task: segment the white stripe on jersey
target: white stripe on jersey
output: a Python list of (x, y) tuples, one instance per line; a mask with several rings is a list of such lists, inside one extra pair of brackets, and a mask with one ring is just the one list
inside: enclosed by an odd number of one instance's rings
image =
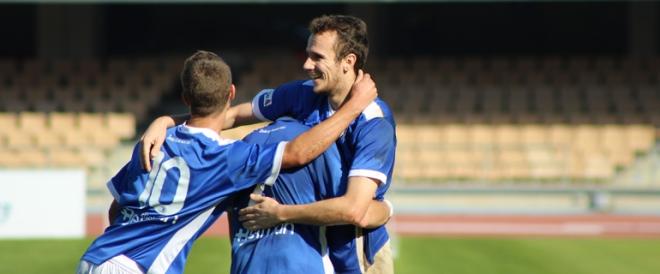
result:
[(324, 274), (333, 274), (335, 273), (334, 268), (330, 259), (329, 255), (329, 251), (327, 243), (326, 230), (326, 226), (320, 226), (319, 229), (319, 239), (323, 265), (324, 267)]
[(383, 117), (384, 117), (384, 114), (380, 106), (374, 101), (375, 102), (371, 102), (363, 111), (362, 114), (364, 114), (366, 120), (368, 121), (374, 118)]
[(356, 245), (355, 250), (355, 254), (358, 260), (359, 265), (360, 267), (361, 273), (366, 273), (366, 269), (368, 268), (368, 262), (366, 259), (366, 255), (364, 251), (364, 238), (363, 231), (360, 227), (355, 227), (355, 243)]
[(287, 146), (285, 145), (289, 142), (281, 142), (277, 145), (277, 149), (275, 151), (275, 158), (273, 161), (273, 166), (270, 170), (270, 176), (264, 181), (264, 185), (271, 186), (276, 183), (275, 182), (275, 181), (280, 174), (280, 169), (282, 166), (282, 158), (284, 158), (284, 148)]
[(383, 184), (387, 182), (387, 177), (384, 173), (377, 171), (373, 170), (361, 169), (353, 169), (355, 170), (350, 170), (348, 177), (366, 177), (378, 180), (381, 182), (378, 184)]
[(107, 187), (111, 193), (114, 199), (119, 203), (121, 203), (120, 198), (121, 197), (120, 195), (114, 186), (113, 181), (111, 180), (109, 180), (106, 184)]
[[(208, 128), (204, 128), (188, 126), (185, 121), (184, 124), (179, 126), (181, 131), (190, 135), (197, 134), (201, 134), (212, 140), (217, 142), (221, 146), (228, 145), (236, 142), (236, 140), (224, 138), (220, 136), (218, 132), (215, 131)], [(167, 136), (167, 139), (172, 141), (181, 143), (185, 142), (187, 143), (191, 141), (181, 140), (172, 136)]]
[(261, 91), (260, 91), (254, 98), (251, 104), (252, 104), (252, 111), (255, 117), (260, 120), (263, 121), (270, 121), (268, 122), (272, 121), (264, 117), (260, 110), (259, 99), (263, 94), (264, 96), (268, 93), (273, 93), (275, 89), (265, 89)]
[(175, 233), (158, 255), (147, 272), (147, 274), (156, 274), (165, 273), (184, 247), (199, 230), (208, 219), (212, 212), (214, 211), (215, 207), (211, 207), (196, 217), (188, 224)]

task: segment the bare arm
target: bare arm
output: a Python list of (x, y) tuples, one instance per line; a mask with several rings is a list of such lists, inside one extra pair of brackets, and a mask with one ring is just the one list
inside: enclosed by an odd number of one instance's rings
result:
[(189, 118), (189, 114), (180, 114), (182, 115), (161, 116), (154, 120), (147, 129), (140, 139), (141, 152), (140, 157), (140, 163), (143, 169), (150, 171), (151, 169), (151, 159), (155, 157), (159, 151), (164, 141), (167, 128), (169, 128), (182, 123)]
[(343, 196), (302, 205), (281, 205), (271, 198), (256, 195), (250, 196), (258, 203), (254, 206), (245, 208), (240, 211), (240, 219), (246, 228), (251, 229), (267, 228), (282, 222), (301, 223), (315, 225), (327, 225), (350, 224), (365, 228), (373, 228), (385, 224), (390, 216), (390, 208), (385, 202), (372, 200), (378, 183), (367, 177), (350, 177), (347, 191)]
[(245, 125), (249, 125), (261, 122), (253, 113), (252, 104), (248, 102), (249, 103), (243, 103), (232, 107), (228, 109), (225, 121), (223, 125), (223, 129), (229, 129)]
[(282, 161), (281, 168), (288, 168), (300, 166), (308, 163), (317, 157), (327, 149), (342, 133), (350, 124), (377, 96), (377, 90), (375, 84), (369, 74), (365, 74), (360, 70), (356, 80), (351, 89), (350, 97), (337, 111), (334, 115), (300, 135), (287, 144), (284, 153)]
[(372, 200), (369, 205), (367, 211), (362, 219), (356, 226), (364, 228), (374, 228), (378, 227), (387, 223), (392, 216), (393, 210), (391, 203), (389, 204), (383, 201)]

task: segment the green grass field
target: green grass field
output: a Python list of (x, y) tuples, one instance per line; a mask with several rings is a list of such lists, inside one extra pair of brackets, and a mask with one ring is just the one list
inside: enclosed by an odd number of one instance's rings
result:
[[(395, 263), (396, 273), (492, 274), (655, 274), (660, 273), (660, 239), (593, 239), (539, 238), (450, 238), (400, 237), (396, 243), (398, 251)], [(73, 273), (79, 257), (91, 240), (0, 240), (0, 274), (62, 273)], [(227, 273), (229, 268), (229, 244), (226, 239), (214, 238), (204, 238), (196, 243), (189, 258), (186, 273), (197, 274)]]

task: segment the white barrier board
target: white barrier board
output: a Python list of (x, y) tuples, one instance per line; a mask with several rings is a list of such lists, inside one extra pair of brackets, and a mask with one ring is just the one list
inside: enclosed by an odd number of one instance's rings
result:
[(83, 237), (85, 233), (85, 172), (81, 170), (0, 170), (0, 238), (46, 238)]

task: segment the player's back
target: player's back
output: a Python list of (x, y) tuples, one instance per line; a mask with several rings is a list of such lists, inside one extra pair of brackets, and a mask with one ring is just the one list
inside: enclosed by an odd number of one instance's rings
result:
[(115, 199), (121, 207), (120, 213), (104, 233), (94, 242), (83, 256), (84, 260), (97, 264), (121, 254), (135, 261), (147, 273), (182, 273), (184, 266), (185, 258), (194, 240), (216, 220), (230, 195), (254, 185), (256, 181), (264, 181), (270, 178), (274, 179), (278, 174), (271, 172), (279, 145), (257, 146), (220, 138), (218, 134), (209, 129), (189, 127), (182, 125), (168, 130), (166, 140), (159, 155), (154, 159), (152, 172), (144, 172), (139, 164), (139, 150), (137, 145), (130, 162), (107, 184)]
[[(248, 205), (248, 191), (243, 195), (239, 196), (230, 214), (230, 222), (232, 241), (232, 273), (320, 273), (324, 272), (322, 258), (326, 252), (324, 228), (316, 226), (287, 223), (281, 224), (269, 229), (250, 231), (242, 227), (238, 219), (238, 210)], [(327, 193), (338, 184), (342, 176), (338, 152), (335, 146), (331, 146), (326, 152), (304, 167), (282, 170), (274, 185), (265, 187), (264, 195), (274, 198), (283, 204), (304, 204), (327, 198)], [(247, 136), (244, 140), (249, 143), (264, 144), (290, 140), (310, 128), (292, 119), (280, 118), (274, 123)]]

